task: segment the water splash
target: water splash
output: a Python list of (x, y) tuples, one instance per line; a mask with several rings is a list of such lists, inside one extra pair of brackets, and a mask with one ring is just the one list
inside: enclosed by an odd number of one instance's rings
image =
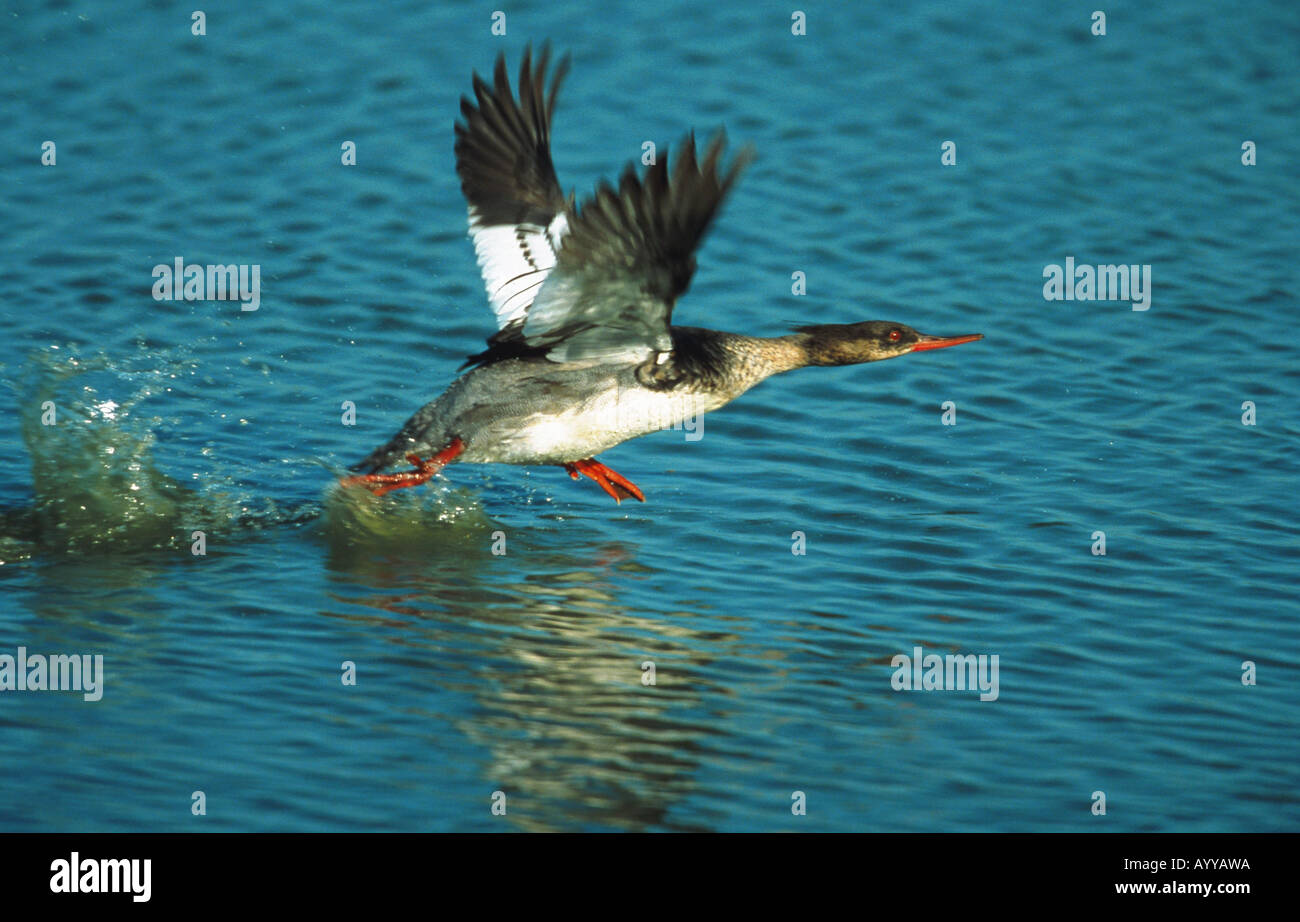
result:
[[(262, 530), (274, 526), (325, 521), (313, 533), (324, 539), (334, 557), (365, 549), (443, 552), (454, 546), (465, 528), (483, 530), (491, 524), (474, 494), (445, 484), (380, 499), (363, 490), (326, 487), (323, 500), (287, 505), (259, 494), (244, 482), (247, 470), (224, 470), (211, 444), (192, 450), (196, 433), (181, 426), (181, 413), (207, 382), (185, 349), (157, 350), (140, 343), (138, 352), (124, 359), (83, 353), (75, 347), (53, 346), (32, 355), (15, 389), (22, 436), (31, 460), (33, 495), (32, 505), (0, 510), (0, 565), (47, 554), (188, 549), (194, 531)], [(186, 443), (185, 457), (197, 460), (206, 470), (191, 473), (193, 487), (166, 473), (157, 459), (161, 440)], [(333, 479), (342, 472), (309, 458)]]
[(22, 436), (30, 455), (35, 500), (33, 510), (38, 542), (47, 547), (71, 550), (113, 544), (139, 546), (166, 546), (176, 540), (182, 512), (194, 499), (196, 494), (159, 470), (151, 460), (155, 436), (147, 421), (136, 413), (137, 406), (150, 395), (150, 387), (134, 384), (125, 376), (115, 376), (105, 360), (86, 361), (70, 354), (61, 362), (46, 352), (33, 363), (25, 398), (20, 403)]
[(222, 490), (221, 478), (206, 478), (207, 489), (191, 488), (164, 472), (155, 460), (159, 433), (177, 425), (179, 417), (162, 415), (153, 409), (174, 401), (177, 384), (197, 375), (196, 364), (179, 349), (161, 353), (141, 346), (141, 353), (123, 360), (82, 353), (73, 347), (55, 346), (32, 355), (16, 388), (23, 440), (31, 460), (33, 499), (31, 506), (0, 511), (0, 559), (11, 561), (42, 553), (184, 548), (192, 533), (241, 516), (241, 504), (230, 492)]
[[(469, 490), (436, 478), (432, 483), (417, 489), (400, 490), (379, 498), (362, 487), (333, 486), (326, 493), (321, 532), (330, 549), (333, 563), (337, 565), (362, 548), (383, 553), (398, 552), (402, 553), (419, 552), (440, 556), (464, 554), (467, 531), (488, 532), (493, 526), (478, 498)], [(473, 541), (468, 546), (477, 546), (486, 542)]]

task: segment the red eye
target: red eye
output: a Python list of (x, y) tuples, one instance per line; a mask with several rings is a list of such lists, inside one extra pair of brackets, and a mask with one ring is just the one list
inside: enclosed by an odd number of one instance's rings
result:
[(901, 331), (896, 329), (889, 331), (888, 337), (889, 341), (893, 342), (897, 342), (901, 337)]

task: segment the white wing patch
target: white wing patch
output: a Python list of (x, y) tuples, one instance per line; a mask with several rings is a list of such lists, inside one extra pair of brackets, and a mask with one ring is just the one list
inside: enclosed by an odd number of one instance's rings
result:
[(485, 226), (480, 221), (477, 209), (469, 207), (469, 229), (491, 307), (495, 315), (498, 329), (524, 319), (540, 288), (555, 265), (562, 238), (568, 229), (567, 217), (562, 211), (545, 227), (535, 224), (501, 225)]

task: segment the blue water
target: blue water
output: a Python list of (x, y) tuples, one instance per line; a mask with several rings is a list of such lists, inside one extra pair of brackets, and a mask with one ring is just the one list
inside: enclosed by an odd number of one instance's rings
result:
[[(1106, 36), (1089, 34), (1091, 7), (1052, 4), (805, 4), (807, 35), (790, 34), (790, 3), (512, 4), (500, 38), (483, 4), (207, 4), (207, 36), (190, 34), (190, 9), (167, 4), (19, 4), (0, 25), (0, 240), (0, 467), (0, 652), (102, 654), (103, 699), (67, 692), (0, 691), (0, 830), (908, 830), (1260, 831), (1300, 829), (1297, 468), (1300, 12), (1296, 4), (1109, 4)], [(451, 126), (472, 73), (547, 37), (575, 58), (553, 131), (560, 182), (582, 195), (643, 150), (720, 127), (758, 153), (707, 241), (677, 322), (774, 336), (796, 323), (890, 319), (941, 335), (984, 332), (983, 342), (861, 367), (806, 370), (769, 381), (704, 422), (703, 439), (658, 432), (601, 456), (646, 491), (647, 504), (622, 503), (554, 468), (453, 466), (429, 488), (373, 499), (336, 493), (332, 480), (441, 390), (491, 330), (453, 170)], [(891, 660), (914, 649), (999, 656), (998, 700), (967, 691), (895, 692)], [(1043, 268), (1065, 261), (1151, 265), (1152, 304), (1043, 300)], [(154, 301), (152, 266), (185, 262), (260, 264), (261, 303)], [(339, 165), (343, 141), (357, 142), (357, 166)], [(56, 142), (57, 165), (40, 165), (45, 140)], [(191, 554), (192, 532), (206, 533), (207, 556)]]

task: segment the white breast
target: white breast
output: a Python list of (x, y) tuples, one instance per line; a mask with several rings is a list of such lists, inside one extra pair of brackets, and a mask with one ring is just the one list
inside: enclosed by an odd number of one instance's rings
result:
[(579, 405), (555, 414), (538, 414), (525, 418), (514, 432), (499, 442), (494, 453), (502, 456), (484, 460), (521, 464), (558, 464), (592, 457), (629, 439), (655, 431), (674, 428), (722, 405), (725, 401), (705, 395), (686, 392), (662, 392), (636, 387), (606, 391)]

